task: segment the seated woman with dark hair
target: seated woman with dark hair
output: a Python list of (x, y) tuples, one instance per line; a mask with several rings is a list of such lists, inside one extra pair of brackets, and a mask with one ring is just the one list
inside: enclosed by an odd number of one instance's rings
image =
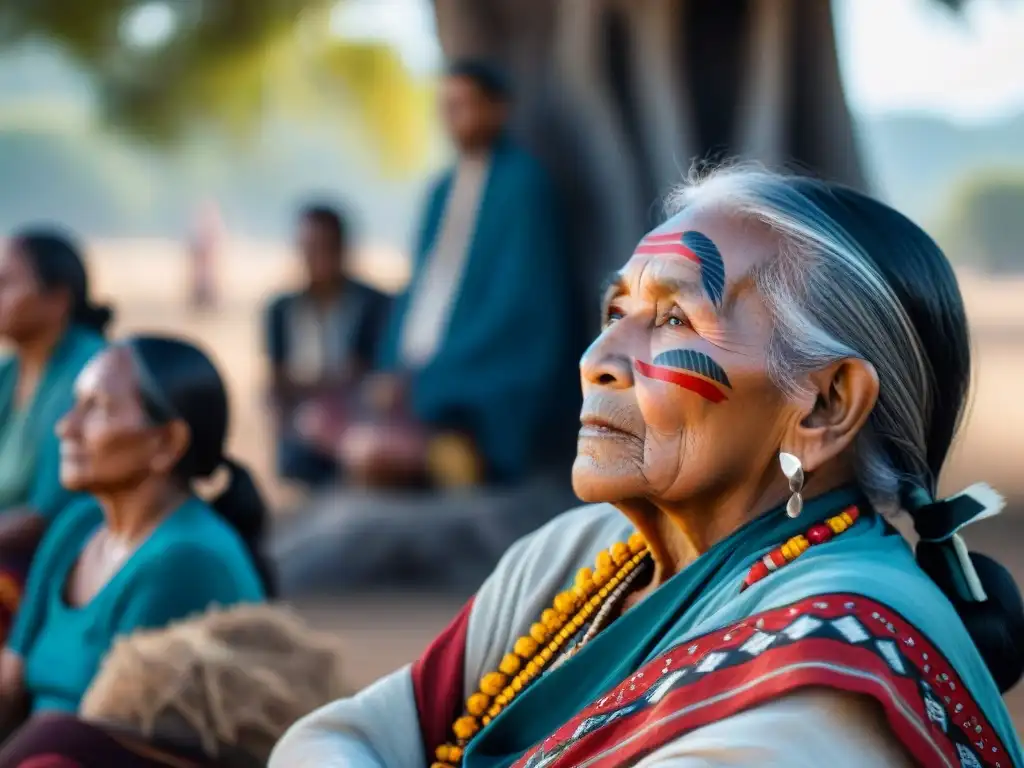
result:
[[(572, 483), (579, 497), (597, 504), (569, 512), (514, 546), (474, 598), (416, 663), (301, 720), (278, 742), (270, 768), (452, 768), (623, 766), (658, 768), (957, 766), (1024, 767), (1018, 734), (999, 695), (1022, 677), (1024, 608), (1011, 576), (991, 559), (969, 553), (959, 531), (967, 524), (999, 511), (1003, 502), (987, 485), (935, 500), (936, 484), (963, 409), (970, 377), (969, 338), (964, 308), (953, 271), (942, 252), (918, 226), (883, 204), (841, 186), (740, 168), (697, 179), (682, 191), (680, 209), (639, 243), (604, 295), (604, 329), (580, 361), (584, 402)], [(902, 510), (911, 513), (920, 539), (914, 552), (885, 518)]]
[[(159, 628), (206, 610), (210, 606), (263, 601), (271, 591), (270, 577), (259, 548), (267, 510), (248, 472), (223, 455), (228, 423), (228, 400), (222, 380), (210, 360), (191, 344), (170, 338), (136, 337), (108, 348), (91, 361), (77, 379), (75, 405), (57, 426), (61, 441), (60, 478), (67, 488), (93, 496), (66, 510), (46, 534), (31, 568), (24, 602), (0, 662), (0, 703), (10, 719), (26, 706), (32, 717), (8, 746), (13, 749), (40, 728), (54, 730), (48, 741), (59, 744), (59, 731), (43, 715), (56, 712), (74, 713), (115, 639), (142, 629)], [(210, 506), (195, 495), (191, 483), (222, 468), (231, 471), (227, 489)]]
[(13, 349), (13, 354), (0, 362), (0, 643), (5, 638), (18, 605), (29, 563), (46, 525), (70, 502), (71, 494), (58, 479), (59, 449), (54, 429), (57, 420), (72, 406), (74, 380), (89, 359), (106, 344), (102, 333), (113, 315), (108, 308), (94, 305), (89, 299), (88, 278), (79, 248), (65, 235), (56, 230), (33, 229), (14, 234), (0, 254), (0, 335)]

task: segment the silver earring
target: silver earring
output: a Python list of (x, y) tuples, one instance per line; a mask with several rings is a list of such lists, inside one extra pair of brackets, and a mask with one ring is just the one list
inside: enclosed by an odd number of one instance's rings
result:
[(786, 506), (787, 515), (791, 518), (795, 518), (799, 516), (802, 510), (803, 504), (801, 493), (804, 483), (804, 473), (801, 461), (797, 456), (786, 452), (779, 452), (779, 459), (782, 472), (788, 480), (791, 495)]

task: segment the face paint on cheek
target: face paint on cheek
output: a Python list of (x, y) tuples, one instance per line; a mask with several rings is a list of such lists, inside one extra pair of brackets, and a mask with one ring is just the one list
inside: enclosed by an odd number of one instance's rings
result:
[(637, 372), (644, 377), (669, 383), (695, 393), (712, 403), (718, 403), (728, 399), (725, 390), (733, 388), (723, 368), (707, 354), (691, 350), (678, 349), (664, 352), (657, 355), (652, 363), (636, 360), (635, 365)]

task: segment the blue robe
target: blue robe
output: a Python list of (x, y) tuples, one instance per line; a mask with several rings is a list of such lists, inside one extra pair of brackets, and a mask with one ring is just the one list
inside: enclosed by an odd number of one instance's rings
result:
[[(515, 482), (531, 468), (530, 456), (538, 446), (539, 429), (548, 417), (571, 405), (572, 393), (559, 383), (568, 352), (566, 313), (568, 309), (566, 262), (555, 195), (548, 175), (531, 156), (504, 137), (495, 146), (463, 277), (437, 355), (423, 368), (412, 373), (410, 403), (414, 416), (433, 428), (465, 431), (474, 438), (491, 482)], [(384, 337), (379, 362), (383, 371), (401, 368), (401, 336), (410, 296), (415, 292), (439, 232), (455, 174), (449, 170), (431, 189), (416, 243), (410, 289), (398, 299)]]
[[(26, 414), (28, 421), (26, 433), (32, 444), (29, 448), (36, 453), (35, 477), (28, 494), (19, 506), (24, 506), (50, 520), (67, 505), (74, 495), (61, 486), (59, 477), (60, 455), (55, 426), (60, 419), (74, 404), (74, 384), (78, 375), (92, 357), (105, 346), (106, 342), (102, 336), (88, 329), (71, 326), (54, 349)], [(0, 363), (0, 421), (8, 419), (13, 408), (18, 376), (18, 359), (13, 357)]]

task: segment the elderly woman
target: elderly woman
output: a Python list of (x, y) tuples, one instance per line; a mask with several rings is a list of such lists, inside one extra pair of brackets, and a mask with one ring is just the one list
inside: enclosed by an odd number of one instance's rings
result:
[[(75, 405), (57, 426), (61, 441), (60, 477), (66, 487), (92, 496), (65, 511), (48, 531), (30, 570), (25, 599), (0, 662), (0, 702), (9, 718), (26, 705), (32, 717), (13, 742), (44, 728), (51, 744), (60, 744), (60, 720), (35, 717), (55, 712), (74, 713), (115, 638), (143, 629), (158, 628), (205, 610), (212, 604), (227, 605), (263, 601), (269, 588), (259, 546), (266, 510), (249, 474), (224, 456), (229, 406), (221, 378), (209, 359), (191, 344), (169, 338), (135, 337), (101, 352), (77, 377)], [(227, 487), (211, 506), (196, 496), (191, 484), (223, 467), (231, 473)]]
[[(568, 513), (513, 547), (473, 600), (417, 662), (356, 695), (325, 707), (293, 726), (270, 758), (272, 768), (311, 766), (673, 766), (1007, 766), (1024, 764), (1017, 735), (998, 694), (1021, 675), (1021, 650), (1013, 645), (1024, 620), (1019, 594), (1007, 574), (989, 559), (968, 554), (956, 530), (1002, 503), (986, 486), (947, 500), (933, 500), (935, 485), (962, 410), (970, 371), (964, 308), (949, 263), (922, 230), (890, 208), (843, 187), (737, 168), (697, 179), (679, 194), (679, 210), (641, 242), (604, 297), (605, 329), (581, 360), (584, 400), (573, 486), (585, 502), (607, 502)], [(901, 508), (913, 514), (921, 538), (916, 555), (883, 518)]]
[(10, 239), (0, 255), (0, 334), (14, 353), (0, 363), (0, 641), (6, 636), (20, 599), (30, 559), (48, 522), (69, 503), (71, 495), (58, 481), (59, 451), (54, 425), (72, 404), (74, 379), (88, 361), (104, 344), (103, 332), (111, 317), (111, 310), (90, 302), (87, 275), (79, 249), (67, 236), (55, 230), (33, 229), (20, 232)]

